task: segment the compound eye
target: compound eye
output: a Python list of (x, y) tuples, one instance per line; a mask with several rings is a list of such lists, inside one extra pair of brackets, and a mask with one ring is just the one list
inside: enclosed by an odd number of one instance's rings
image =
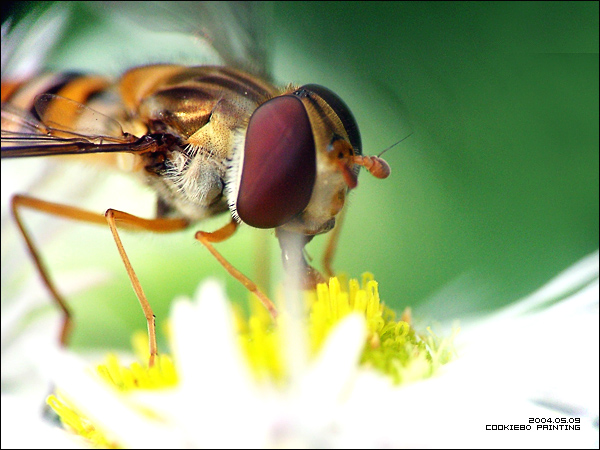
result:
[(316, 178), (316, 150), (311, 125), (305, 108), (301, 100), (291, 95), (284, 95), (270, 100), (259, 106), (252, 115), (247, 129), (241, 178), (236, 205), (237, 212), (241, 220), (251, 226), (258, 228), (274, 228), (284, 224), (305, 209), (309, 202)]

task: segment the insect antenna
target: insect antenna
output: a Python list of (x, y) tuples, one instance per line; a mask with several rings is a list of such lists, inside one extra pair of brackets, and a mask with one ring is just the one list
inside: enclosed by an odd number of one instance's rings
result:
[(393, 147), (397, 145), (412, 135), (412, 131), (410, 134), (385, 149), (376, 156), (356, 155), (352, 158), (354, 163), (363, 167), (373, 176), (380, 179), (386, 179), (391, 173), (391, 169), (388, 163), (380, 157), (381, 155)]
[(396, 146), (407, 139), (415, 133), (411, 131), (410, 133), (403, 138), (391, 145), (382, 151), (377, 155), (378, 159), (380, 157), (386, 152), (392, 148)]

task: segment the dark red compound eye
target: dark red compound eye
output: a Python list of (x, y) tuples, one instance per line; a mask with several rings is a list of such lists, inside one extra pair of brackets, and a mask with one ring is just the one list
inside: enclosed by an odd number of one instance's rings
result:
[(274, 228), (284, 224), (305, 209), (309, 202), (316, 178), (316, 150), (310, 121), (302, 101), (295, 96), (285, 95), (269, 100), (257, 108), (250, 119), (246, 135), (242, 172), (236, 207), (241, 220), (251, 226), (258, 228)]

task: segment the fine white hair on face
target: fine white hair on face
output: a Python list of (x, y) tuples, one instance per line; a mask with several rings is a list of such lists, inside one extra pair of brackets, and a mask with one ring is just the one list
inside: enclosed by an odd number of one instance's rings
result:
[(247, 127), (242, 127), (234, 131), (234, 143), (232, 149), (232, 156), (226, 172), (225, 187), (225, 193), (232, 216), (236, 221), (240, 222), (241, 220), (237, 212), (237, 198), (239, 194), (239, 188), (241, 181), (242, 171), (244, 160), (244, 150)]

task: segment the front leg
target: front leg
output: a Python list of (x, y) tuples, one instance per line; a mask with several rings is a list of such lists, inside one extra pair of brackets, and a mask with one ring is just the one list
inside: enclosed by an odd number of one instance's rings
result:
[(227, 225), (213, 232), (198, 231), (195, 236), (209, 251), (218, 261), (232, 276), (243, 284), (248, 290), (256, 295), (274, 319), (277, 317), (277, 311), (275, 306), (271, 301), (258, 287), (255, 283), (237, 269), (218, 252), (211, 243), (221, 242), (232, 236), (237, 229), (238, 223), (232, 219)]

